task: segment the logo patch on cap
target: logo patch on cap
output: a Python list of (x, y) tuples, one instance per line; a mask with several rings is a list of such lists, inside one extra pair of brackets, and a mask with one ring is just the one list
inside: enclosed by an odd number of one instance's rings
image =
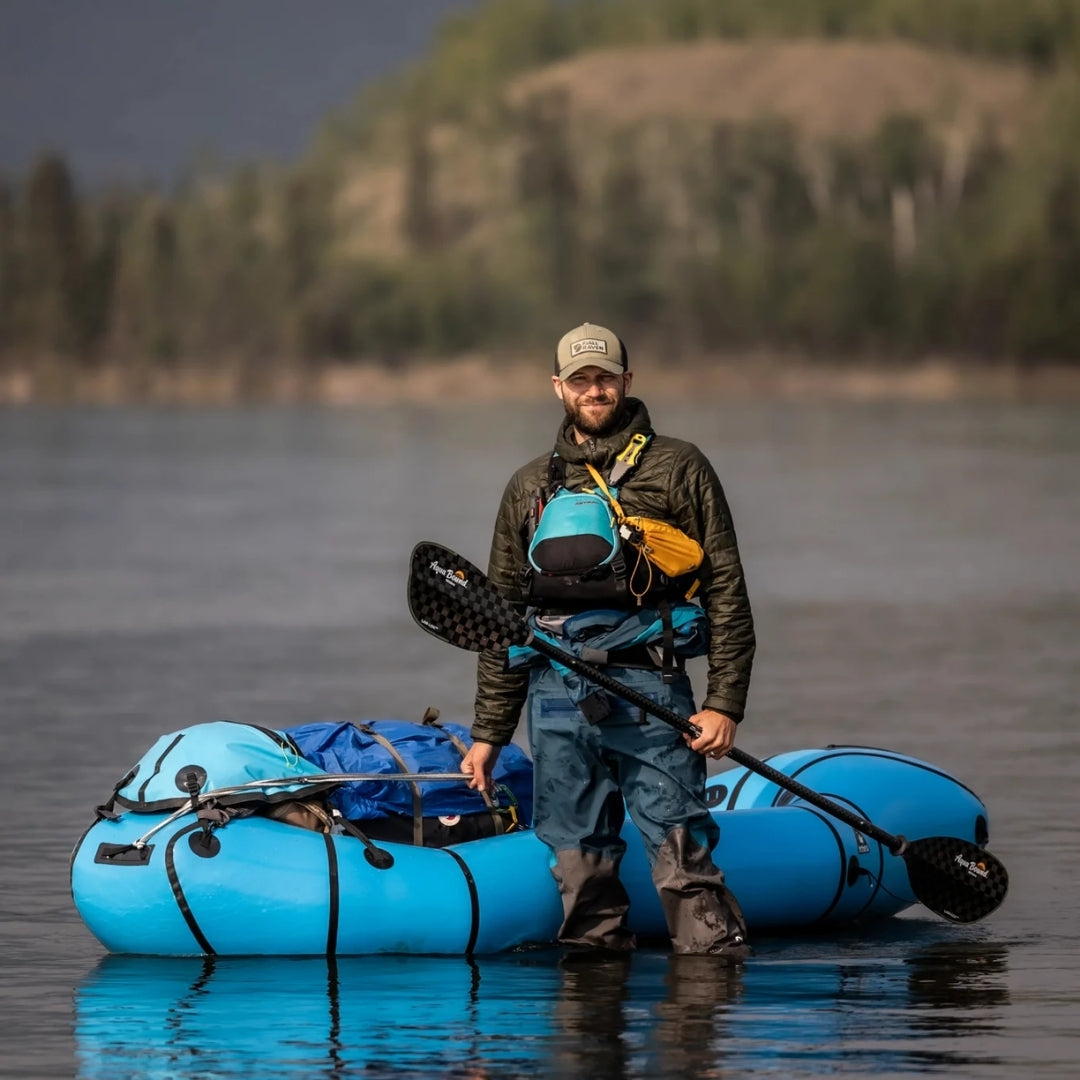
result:
[(572, 343), (570, 347), (570, 354), (572, 359), (584, 353), (598, 353), (607, 355), (608, 351), (607, 342), (602, 339), (596, 338), (584, 338), (579, 341)]

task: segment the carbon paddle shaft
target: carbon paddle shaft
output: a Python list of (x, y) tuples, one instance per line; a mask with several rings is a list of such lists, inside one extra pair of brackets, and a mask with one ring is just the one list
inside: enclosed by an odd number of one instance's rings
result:
[[(611, 677), (606, 672), (534, 635), (520, 612), (506, 600), (480, 570), (456, 553), (431, 541), (416, 545), (411, 560), (408, 595), (410, 612), (420, 627), (447, 643), (476, 652), (525, 644), (693, 738), (702, 733), (691, 721)], [(904, 858), (914, 895), (931, 910), (955, 922), (971, 922), (984, 917), (1000, 906), (1008, 887), (1008, 873), (999, 860), (977, 844), (954, 837), (927, 837), (910, 840), (896, 836), (734, 746), (726, 756), (880, 843), (894, 855)]]
[[(738, 748), (733, 746), (726, 754), (735, 762), (742, 765), (885, 845), (896, 855), (904, 848), (904, 840), (888, 832)], [(695, 738), (701, 734), (701, 729), (674, 711), (616, 680), (600, 669), (574, 655), (551, 645), (533, 634), (528, 645), (578, 673), (592, 682), (644, 710), (678, 730)]]
[[(885, 846), (892, 854), (903, 858), (914, 894), (930, 910), (953, 922), (968, 923), (985, 917), (999, 906), (1007, 892), (1009, 874), (999, 860), (972, 842), (950, 837), (927, 837), (911, 841), (892, 834), (742, 750), (732, 746), (726, 754), (733, 760)], [(696, 737), (701, 733), (699, 728), (686, 718), (620, 682), (577, 656), (554, 646), (534, 635), (526, 642), (538, 651), (684, 733)]]

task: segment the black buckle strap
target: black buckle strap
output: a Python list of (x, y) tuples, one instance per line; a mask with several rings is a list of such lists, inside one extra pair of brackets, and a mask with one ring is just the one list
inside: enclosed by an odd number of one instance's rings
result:
[(663, 645), (662, 662), (662, 679), (665, 684), (669, 684), (674, 680), (676, 672), (674, 657), (674, 634), (672, 614), (670, 604), (666, 598), (661, 598), (657, 606), (661, 617)]

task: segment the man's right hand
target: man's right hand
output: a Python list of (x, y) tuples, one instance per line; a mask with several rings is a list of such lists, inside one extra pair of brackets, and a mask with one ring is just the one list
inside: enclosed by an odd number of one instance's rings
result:
[(493, 744), (477, 741), (470, 747), (462, 761), (461, 772), (472, 775), (467, 787), (483, 792), (490, 790), (493, 786), (491, 774), (501, 751), (501, 747)]

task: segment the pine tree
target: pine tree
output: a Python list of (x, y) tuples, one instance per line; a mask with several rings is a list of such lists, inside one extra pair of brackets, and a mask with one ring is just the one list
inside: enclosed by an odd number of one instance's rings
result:
[(42, 349), (72, 355), (80, 352), (88, 345), (81, 309), (81, 295), (84, 284), (85, 254), (82, 221), (70, 172), (62, 158), (51, 154), (42, 158), (33, 169), (27, 184), (23, 226), (23, 263), (30, 343)]

